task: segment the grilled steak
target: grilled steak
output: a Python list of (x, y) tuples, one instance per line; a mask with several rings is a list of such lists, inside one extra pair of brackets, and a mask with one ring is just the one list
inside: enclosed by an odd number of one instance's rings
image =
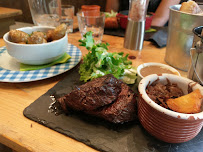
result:
[[(73, 109), (80, 111), (87, 111), (96, 109), (105, 105), (107, 105), (111, 103), (116, 99), (117, 99), (118, 95), (121, 91), (121, 83), (123, 83), (111, 75), (107, 75), (100, 78), (95, 79), (87, 83), (80, 86), (75, 89), (70, 93), (59, 99), (59, 101), (62, 105), (63, 109), (67, 109), (64, 106), (67, 106)], [(65, 104), (63, 103), (64, 101), (65, 103)]]
[(119, 94), (117, 99), (111, 104), (105, 106), (100, 109), (99, 109), (92, 111), (87, 111), (87, 113), (97, 116), (114, 123), (119, 123), (131, 121), (135, 119), (136, 117), (136, 100), (134, 92), (131, 90), (129, 86), (123, 83), (121, 85), (121, 91)]
[(136, 106), (135, 96), (133, 92), (128, 85), (117, 79), (112, 75), (107, 75), (102, 77), (93, 80), (75, 89), (70, 93), (58, 99), (58, 100), (61, 104), (62, 108), (66, 111), (68, 107), (77, 111), (82, 111), (89, 114), (99, 117), (100, 117), (108, 121), (115, 123), (121, 123), (133, 120), (135, 119), (136, 114), (135, 110)]

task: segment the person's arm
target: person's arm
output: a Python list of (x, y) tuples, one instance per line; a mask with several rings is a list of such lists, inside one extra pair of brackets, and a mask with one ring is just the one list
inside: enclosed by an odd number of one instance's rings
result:
[(170, 12), (169, 7), (173, 5), (179, 4), (180, 0), (161, 0), (161, 1), (157, 9), (153, 18), (152, 23), (151, 25), (154, 26), (164, 26), (168, 20), (169, 18), (169, 14)]
[(110, 12), (111, 10), (115, 10), (113, 11), (118, 12), (119, 8), (119, 0), (106, 0), (106, 6), (105, 10), (106, 12)]

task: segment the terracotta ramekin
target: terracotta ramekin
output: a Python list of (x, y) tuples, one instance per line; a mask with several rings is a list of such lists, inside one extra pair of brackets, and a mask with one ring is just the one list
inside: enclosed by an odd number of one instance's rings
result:
[(167, 84), (167, 79), (172, 83), (176, 83), (183, 90), (184, 94), (187, 94), (188, 85), (192, 86), (192, 90), (200, 89), (201, 94), (203, 95), (203, 87), (195, 82), (189, 79), (180, 76), (169, 74), (164, 74), (160, 75), (154, 74), (143, 78), (140, 82), (138, 88), (140, 94), (138, 104), (138, 117), (143, 127), (153, 136), (163, 141), (170, 143), (180, 143), (188, 141), (192, 139), (200, 132), (203, 125), (203, 112), (194, 114), (187, 114), (175, 112), (167, 109), (160, 106), (150, 99), (146, 93), (146, 87), (153, 82), (158, 79), (163, 83)]
[(98, 5), (82, 5), (81, 7), (83, 13), (84, 11), (84, 15), (87, 16), (99, 16), (100, 14), (100, 6)]

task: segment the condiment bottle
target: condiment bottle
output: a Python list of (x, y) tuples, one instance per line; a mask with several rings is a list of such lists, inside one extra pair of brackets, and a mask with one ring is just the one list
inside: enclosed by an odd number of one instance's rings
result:
[(128, 22), (125, 34), (124, 45), (125, 48), (133, 50), (142, 50), (143, 44), (144, 39), (145, 27), (146, 14), (149, 0), (131, 0), (130, 5), (128, 18)]

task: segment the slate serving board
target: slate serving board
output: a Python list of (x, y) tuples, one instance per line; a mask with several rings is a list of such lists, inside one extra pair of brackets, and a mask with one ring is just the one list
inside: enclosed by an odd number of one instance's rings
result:
[(54, 95), (59, 97), (69, 92), (76, 86), (81, 84), (79, 81), (78, 67), (76, 67), (71, 70), (67, 72), (67, 76), (35, 101), (23, 111), (24, 116), (45, 126), (63, 134), (75, 139), (91, 147), (100, 151), (109, 152), (147, 152), (151, 151), (156, 152), (156, 151), (165, 152), (165, 151), (172, 152), (202, 152), (203, 148), (203, 130), (192, 140), (188, 142), (179, 144), (171, 144), (160, 141), (156, 139), (146, 132), (137, 120), (133, 122), (120, 125), (112, 125), (112, 124), (99, 119), (96, 119), (93, 117), (78, 113), (71, 113), (67, 115), (63, 113), (59, 115), (56, 115), (53, 113), (48, 112), (48, 108), (53, 101), (51, 100), (50, 95)]

